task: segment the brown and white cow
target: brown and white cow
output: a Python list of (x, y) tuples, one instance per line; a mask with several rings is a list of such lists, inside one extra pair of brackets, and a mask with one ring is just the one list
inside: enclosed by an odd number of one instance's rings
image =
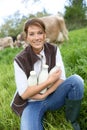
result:
[(13, 42), (13, 41), (12, 37), (8, 36), (7, 37), (1, 38), (0, 39), (0, 50), (5, 49), (3, 48), (9, 47), (13, 48), (14, 47)]
[(68, 31), (66, 27), (64, 19), (62, 15), (58, 14), (59, 15), (52, 15), (39, 18), (44, 22), (44, 23), (46, 27), (46, 31), (47, 39), (49, 42), (60, 42), (60, 43), (64, 41), (64, 40), (68, 40)]
[(14, 45), (14, 46), (19, 47), (23, 46), (22, 47), (24, 48), (28, 45), (26, 40), (26, 36), (24, 32), (21, 32), (21, 33), (17, 35), (17, 40), (15, 40)]

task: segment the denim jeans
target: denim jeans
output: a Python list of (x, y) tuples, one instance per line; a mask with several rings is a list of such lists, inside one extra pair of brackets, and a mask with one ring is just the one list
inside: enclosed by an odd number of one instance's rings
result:
[(67, 98), (73, 100), (78, 100), (82, 99), (84, 91), (84, 86), (83, 88), (84, 84), (83, 79), (79, 76), (75, 74), (76, 75), (73, 75), (66, 79), (56, 90), (56, 91), (49, 95), (47, 98), (42, 101), (29, 102), (29, 103), (24, 110), (21, 117), (21, 124), (20, 129), (23, 130), (44, 130), (42, 122), (44, 114), (47, 110), (56, 110), (63, 106), (65, 103), (65, 99)]

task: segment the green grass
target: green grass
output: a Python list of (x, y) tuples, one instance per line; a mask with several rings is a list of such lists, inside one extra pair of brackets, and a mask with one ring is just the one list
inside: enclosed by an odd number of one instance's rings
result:
[[(82, 130), (86, 130), (87, 128), (87, 79), (86, 81), (87, 75), (87, 28), (84, 28), (82, 29), (69, 32), (69, 41), (64, 43), (62, 46), (60, 46), (61, 53), (63, 57), (66, 73), (67, 76), (69, 76), (72, 74), (76, 73), (83, 77), (85, 84), (84, 99), (83, 97), (82, 107), (80, 115), (79, 121), (81, 125)], [(14, 73), (13, 62), (15, 56), (20, 50), (21, 52), (21, 48), (15, 48), (13, 49), (7, 48), (1, 51), (0, 52), (0, 130), (19, 130), (20, 124), (20, 118), (18, 117), (11, 111), (10, 104), (11, 101), (14, 93), (16, 89), (15, 81), (14, 77)], [(45, 130), (72, 130), (70, 123), (68, 123), (65, 119), (65, 117), (64, 108), (63, 108), (51, 113), (50, 111), (45, 114), (44, 125)]]

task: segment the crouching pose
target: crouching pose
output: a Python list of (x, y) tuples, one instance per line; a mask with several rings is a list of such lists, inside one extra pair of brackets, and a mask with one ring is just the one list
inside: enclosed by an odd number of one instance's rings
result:
[[(80, 130), (80, 126), (78, 122), (77, 121), (80, 111), (82, 98), (83, 98), (84, 87), (84, 82), (82, 78), (78, 75), (76, 74), (70, 76), (70, 77), (66, 78), (65, 73), (64, 66), (59, 48), (55, 45), (46, 42), (46, 36), (45, 27), (44, 23), (36, 18), (29, 20), (25, 23), (24, 28), (24, 33), (25, 31), (27, 42), (30, 44), (15, 57), (14, 62), (15, 78), (17, 89), (16, 93), (11, 105), (12, 109), (17, 113), (15, 114), (19, 114), (21, 118), (20, 129), (23, 130), (43, 130), (43, 123), (44, 113), (49, 110), (56, 110), (65, 105), (65, 113), (67, 121), (70, 121), (74, 129), (75, 130)], [(48, 77), (44, 82), (31, 86), (28, 83), (28, 78), (30, 75), (30, 71), (34, 70), (36, 72), (37, 76), (38, 77), (40, 73), (42, 65), (42, 64), (46, 64), (49, 66), (48, 71), (48, 72), (57, 64), (55, 63), (60, 63), (61, 67), (51, 74)], [(41, 94), (40, 92), (46, 88), (48, 88), (45, 93)], [(47, 87), (51, 85), (50, 89)]]

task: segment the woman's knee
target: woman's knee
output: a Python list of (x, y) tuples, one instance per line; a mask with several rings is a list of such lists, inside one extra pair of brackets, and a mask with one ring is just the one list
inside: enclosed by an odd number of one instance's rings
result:
[(84, 89), (84, 81), (82, 77), (76, 74), (75, 74), (71, 76), (67, 79), (68, 84), (69, 83), (73, 85), (71, 86), (78, 86), (80, 88), (81, 86), (81, 89)]
[(75, 94), (76, 95), (78, 96), (76, 97), (82, 98), (84, 93), (84, 81), (81, 76), (80, 76), (76, 74), (75, 74), (73, 75), (72, 76), (72, 89)]
[(77, 83), (77, 86), (82, 87), (80, 88), (84, 89), (84, 81), (82, 77), (76, 74), (75, 74), (71, 77), (73, 77), (73, 81), (76, 85)]

